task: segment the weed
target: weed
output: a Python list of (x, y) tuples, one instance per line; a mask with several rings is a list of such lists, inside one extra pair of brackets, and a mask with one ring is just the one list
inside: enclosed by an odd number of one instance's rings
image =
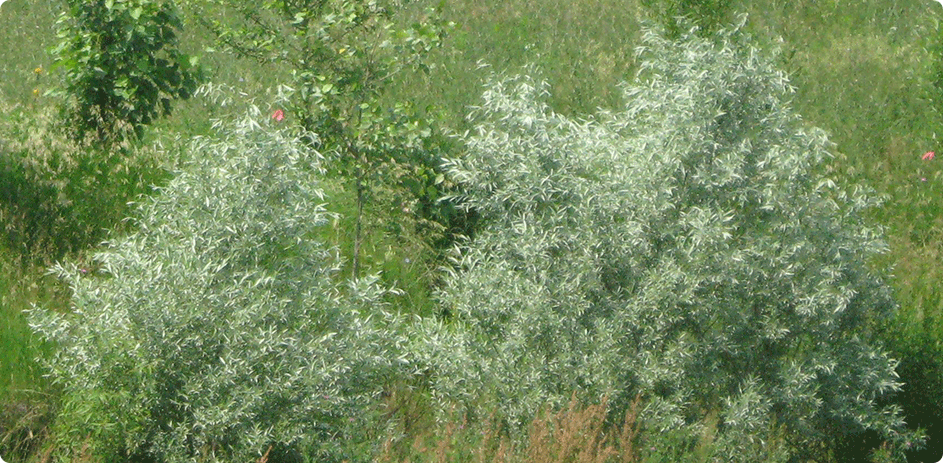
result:
[(502, 425), (492, 417), (477, 423), (470, 422), (467, 416), (456, 417), (440, 422), (421, 420), (398, 439), (388, 437), (383, 444), (376, 462), (449, 463), (632, 463), (643, 461), (636, 448), (640, 424), (638, 416), (641, 399), (638, 395), (621, 420), (610, 420), (606, 398), (595, 404), (583, 404), (574, 396), (566, 406), (557, 410), (547, 408), (530, 422), (526, 439), (514, 439), (504, 432)]

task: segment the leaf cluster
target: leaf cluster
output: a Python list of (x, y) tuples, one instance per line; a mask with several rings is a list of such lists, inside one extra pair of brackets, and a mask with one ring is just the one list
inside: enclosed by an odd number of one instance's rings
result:
[(141, 205), (136, 218), (137, 233), (115, 240), (93, 256), (94, 266), (59, 265), (54, 270), (73, 289), (72, 310), (63, 315), (36, 308), (31, 314), (31, 327), (59, 348), (47, 363), (64, 396), (57, 427), (61, 460), (87, 444), (93, 453), (122, 461), (141, 458), (159, 461), (253, 461), (274, 448), (268, 458), (354, 459), (372, 424), (371, 410), (386, 378), (399, 367), (393, 353), (400, 337), (388, 328), (390, 321), (381, 301), (385, 292), (370, 278), (342, 285), (334, 281), (340, 262), (318, 239), (319, 228), (329, 220), (318, 185), (320, 156), (294, 134), (259, 126), (256, 115), (225, 130), (219, 139), (198, 139), (192, 145), (193, 159), (159, 194)]
[(159, 116), (169, 114), (173, 99), (187, 98), (195, 91), (200, 75), (196, 57), (188, 56), (177, 49), (177, 32), (183, 26), (174, 2), (167, 0), (100, 0), (90, 1), (70, 0), (56, 24), (59, 44), (50, 51), (55, 57), (55, 66), (65, 70), (65, 95), (71, 99), (65, 109), (80, 139), (90, 135), (99, 142), (141, 136), (143, 128)]
[[(290, 100), (292, 112), (306, 129), (318, 133), (325, 152), (338, 151), (340, 165), (385, 162), (384, 152), (393, 147), (415, 146), (417, 138), (423, 137), (423, 122), (413, 115), (408, 102), (384, 102), (385, 91), (392, 78), (406, 68), (426, 66), (423, 56), (439, 44), (448, 27), (431, 11), (425, 20), (400, 28), (393, 20), (396, 5), (372, 0), (317, 0), (295, 1), (274, 0), (256, 4), (219, 4), (219, 9), (233, 11), (240, 21), (208, 16), (201, 19), (227, 48), (239, 55), (282, 66), (290, 70), (292, 78)], [(371, 160), (358, 159), (370, 152)]]
[(641, 4), (646, 7), (659, 23), (663, 25), (669, 37), (676, 38), (683, 34), (690, 24), (696, 24), (700, 35), (712, 33), (725, 26), (732, 19), (733, 3), (729, 0), (641, 0)]
[(469, 152), (450, 163), (450, 173), (466, 188), (465, 205), (481, 214), (483, 228), (463, 249), (440, 297), (449, 320), (425, 326), (424, 360), (436, 374), (436, 391), (444, 398), (499, 406), (512, 430), (521, 428), (543, 403), (562, 405), (571, 391), (582, 391), (587, 398), (610, 396), (615, 410), (624, 409), (630, 398), (642, 393), (646, 428), (651, 435), (699, 435), (711, 428), (714, 455), (726, 461), (762, 461), (784, 457), (775, 442), (781, 431), (794, 457), (817, 458), (843, 433), (871, 429), (886, 439), (897, 456), (920, 436), (906, 433), (899, 410), (880, 401), (899, 389), (894, 360), (873, 341), (872, 325), (891, 316), (895, 307), (886, 284), (868, 268), (869, 260), (887, 249), (879, 231), (867, 223), (864, 212), (877, 202), (865, 190), (844, 191), (820, 172), (831, 145), (822, 131), (807, 126), (785, 102), (791, 89), (785, 77), (734, 28), (709, 41), (688, 32), (676, 43), (651, 30), (644, 35), (639, 81), (624, 86), (625, 108), (580, 121), (552, 112), (545, 102), (548, 85), (525, 77), (495, 77), (477, 110), (478, 128), (464, 137)]

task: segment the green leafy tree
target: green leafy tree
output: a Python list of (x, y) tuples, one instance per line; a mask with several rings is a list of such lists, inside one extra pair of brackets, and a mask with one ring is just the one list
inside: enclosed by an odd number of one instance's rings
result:
[(242, 21), (233, 21), (226, 15), (214, 20), (210, 14), (202, 14), (204, 24), (211, 28), (228, 48), (241, 56), (254, 58), (262, 63), (274, 63), (291, 70), (290, 117), (295, 117), (302, 126), (319, 134), (319, 146), (328, 158), (327, 168), (350, 180), (357, 199), (357, 217), (354, 234), (353, 274), (358, 276), (364, 206), (392, 188), (408, 194), (416, 202), (432, 203), (437, 197), (442, 178), (436, 170), (440, 162), (434, 154), (431, 125), (406, 101), (392, 101), (386, 91), (393, 76), (408, 70), (424, 69), (424, 56), (440, 42), (449, 25), (437, 20), (438, 14), (431, 10), (423, 20), (400, 28), (392, 17), (398, 4), (369, 0), (273, 0), (261, 2), (216, 2), (219, 11), (233, 11)]
[(562, 405), (574, 390), (591, 400), (608, 395), (617, 412), (641, 393), (646, 438), (658, 455), (695, 451), (697, 441), (711, 435), (708, 455), (721, 461), (778, 461), (824, 457), (844, 433), (873, 429), (897, 457), (920, 437), (906, 432), (898, 408), (879, 403), (899, 388), (894, 361), (872, 340), (875, 321), (887, 319), (896, 309), (887, 286), (868, 266), (873, 257), (887, 250), (879, 232), (865, 221), (865, 211), (876, 202), (864, 190), (845, 191), (821, 174), (831, 146), (823, 132), (807, 126), (784, 100), (791, 90), (786, 78), (734, 29), (711, 41), (687, 33), (677, 43), (650, 31), (645, 34), (639, 81), (625, 87), (625, 109), (602, 113), (590, 120), (575, 120), (553, 112), (545, 102), (548, 86), (525, 77), (495, 79), (484, 94), (476, 130), (465, 138), (468, 154), (450, 163), (450, 174), (467, 189), (466, 205), (481, 214), (482, 231), (461, 250), (457, 266), (440, 295), (448, 320), (424, 325), (423, 343), (416, 348), (431, 369), (435, 391), (445, 399), (497, 405), (513, 429), (520, 429), (545, 402)]
[(31, 312), (31, 327), (59, 349), (46, 363), (64, 395), (56, 426), (60, 461), (72, 461), (84, 445), (105, 461), (257, 461), (263, 454), (272, 461), (308, 458), (319, 461), (359, 460), (365, 457), (358, 446), (368, 444), (372, 413), (383, 384), (398, 375), (393, 346), (403, 340), (387, 327), (391, 321), (381, 301), (386, 293), (370, 278), (338, 285), (336, 255), (316, 239), (328, 218), (319, 187), (319, 154), (288, 132), (269, 132), (251, 118), (226, 131), (222, 139), (196, 140), (192, 160), (158, 195), (140, 205), (135, 234), (115, 240), (93, 256), (93, 266), (60, 265), (54, 269), (73, 289), (72, 310), (64, 315), (38, 309)]
[(173, 99), (189, 97), (195, 89), (200, 75), (196, 59), (178, 51), (176, 34), (183, 26), (174, 2), (167, 0), (69, 0), (57, 23), (59, 43), (52, 51), (56, 66), (65, 69), (65, 93), (68, 98), (67, 113), (80, 139), (92, 135), (96, 141), (119, 141), (129, 136), (140, 137), (144, 126), (160, 115), (169, 114)]
[(667, 34), (671, 37), (676, 38), (688, 27), (693, 23), (699, 27), (698, 34), (711, 33), (726, 25), (731, 18), (732, 12), (731, 0), (641, 0), (641, 4), (646, 7), (655, 19), (665, 26)]

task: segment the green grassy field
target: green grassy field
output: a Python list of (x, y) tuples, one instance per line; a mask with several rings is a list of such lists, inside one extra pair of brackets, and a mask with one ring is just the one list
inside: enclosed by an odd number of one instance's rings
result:
[[(942, 373), (943, 307), (943, 167), (943, 8), (931, 1), (873, 0), (849, 2), (806, 0), (733, 0), (727, 18), (747, 14), (744, 29), (755, 37), (755, 44), (774, 55), (796, 88), (793, 104), (807, 121), (826, 130), (835, 144), (834, 157), (827, 168), (850, 187), (872, 188), (887, 198), (883, 206), (874, 212), (874, 220), (886, 228), (891, 251), (875, 266), (886, 268), (900, 305), (899, 317), (887, 325), (887, 344), (903, 358), (902, 368), (915, 380), (943, 382)], [(466, 114), (478, 100), (483, 80), (492, 72), (518, 72), (531, 63), (553, 87), (553, 109), (575, 116), (620, 104), (619, 82), (634, 78), (637, 40), (648, 11), (636, 0), (453, 0), (443, 3), (442, 16), (458, 24), (443, 47), (432, 55), (433, 69), (427, 74), (402, 74), (393, 85), (394, 96), (432, 109), (454, 133), (467, 129)], [(69, 292), (43, 271), (49, 256), (25, 255), (0, 243), (0, 405), (52, 401), (35, 359), (45, 351), (32, 337), (21, 312), (36, 304), (66, 309)], [(46, 49), (55, 43), (54, 25), (60, 2), (7, 1), (0, 10), (0, 101), (37, 109), (54, 102), (43, 94), (56, 80)], [(213, 44), (208, 32), (194, 26), (184, 33), (184, 48), (201, 55), (212, 82), (235, 87), (243, 99), (225, 106), (202, 96), (180, 104), (172, 116), (157, 123), (155, 140), (169, 141), (209, 133), (213, 118), (224, 118), (249, 101), (267, 109), (274, 103), (274, 87), (286, 79), (286, 72), (205, 49)], [(387, 211), (368, 211), (364, 263), (406, 291), (397, 302), (403, 309), (425, 314), (432, 310), (431, 287), (435, 280), (434, 257), (415, 237), (390, 234), (387, 225), (391, 217)], [(339, 185), (333, 185), (331, 209), (347, 218), (336, 222), (326, 238), (349, 255), (354, 198)], [(943, 436), (933, 420), (943, 418), (943, 404), (927, 403), (925, 416), (914, 420)], [(431, 2), (419, 1), (402, 10), (400, 20), (407, 21)], [(914, 383), (907, 388), (908, 400), (918, 404), (923, 385)], [(940, 152), (936, 160), (920, 159), (926, 151)], [(936, 458), (943, 445), (930, 441)], [(0, 449), (8, 445), (0, 434)]]
[[(0, 247), (0, 397), (18, 396), (22, 391), (42, 387), (41, 375), (33, 358), (39, 353), (37, 344), (33, 341), (21, 311), (30, 307), (32, 303), (48, 302), (50, 292), (54, 292), (46, 279), (42, 277), (43, 271), (24, 263), (25, 257), (16, 252)], [(41, 104), (46, 75), (51, 59), (45, 52), (45, 47), (51, 45), (54, 39), (52, 27), (56, 12), (52, 4), (27, 4), (23, 2), (9, 2), (0, 11), (0, 20), (5, 25), (0, 32), (0, 42), (5, 43), (0, 52), (0, 72), (3, 76), (0, 88), (0, 97), (5, 101), (31, 106)]]

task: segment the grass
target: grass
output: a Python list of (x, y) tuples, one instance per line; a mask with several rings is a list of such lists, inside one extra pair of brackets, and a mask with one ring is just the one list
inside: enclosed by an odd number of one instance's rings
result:
[(25, 317), (21, 310), (34, 304), (63, 309), (69, 293), (55, 280), (45, 275), (42, 267), (24, 261), (16, 254), (0, 247), (0, 450), (5, 457), (13, 461), (24, 460), (38, 449), (46, 435), (46, 430), (51, 420), (55, 402), (37, 357), (50, 351), (48, 347), (41, 344), (27, 327)]
[[(48, 387), (36, 358), (49, 350), (38, 342), (27, 326), (23, 312), (34, 304), (41, 304), (53, 307), (64, 307), (67, 303), (68, 293), (53, 279), (46, 276), (44, 267), (29, 256), (0, 244), (0, 451), (6, 458), (22, 457), (31, 452), (41, 435), (40, 430), (48, 419), (46, 413), (51, 407), (51, 399), (46, 395)], [(42, 95), (49, 87), (50, 77), (48, 71), (52, 61), (44, 49), (54, 43), (53, 25), (59, 6), (56, 2), (35, 3), (31, 2), (11, 1), (4, 4), (0, 11), (0, 82), (0, 100), (5, 108), (18, 104), (33, 109), (40, 107), (48, 101)], [(0, 185), (1, 190), (9, 185)]]
[(62, 297), (50, 285), (46, 284), (46, 279), (36, 274), (30, 274), (34, 269), (18, 269), (14, 258), (4, 251), (5, 263), (2, 268), (4, 278), (0, 280), (0, 341), (0, 396), (7, 397), (26, 394), (37, 385), (42, 385), (42, 374), (35, 357), (36, 352), (42, 350), (26, 325), (24, 315), (12, 308), (28, 307), (34, 302), (39, 303), (43, 300), (55, 300)]
[[(550, 103), (556, 111), (569, 115), (590, 113), (600, 107), (611, 107), (619, 104), (622, 95), (617, 85), (633, 74), (635, 67), (635, 48), (640, 31), (641, 6), (635, 1), (597, 0), (521, 0), (510, 2), (484, 2), (469, 0), (456, 0), (443, 3), (442, 16), (456, 24), (445, 47), (435, 53), (432, 60), (435, 65), (430, 74), (403, 75), (395, 85), (394, 93), (416, 103), (418, 107), (434, 106), (444, 116), (443, 125), (459, 132), (468, 128), (466, 118), (469, 108), (479, 103), (482, 85), (490, 72), (520, 72), (525, 66), (533, 64), (552, 85), (554, 90)], [(437, 2), (425, 0), (419, 5), (430, 6)]]
[[(745, 28), (766, 51), (775, 52), (796, 88), (793, 104), (809, 123), (826, 129), (835, 143), (835, 157), (827, 168), (849, 186), (871, 187), (888, 198), (873, 218), (887, 229), (891, 252), (876, 265), (893, 269), (889, 277), (901, 306), (898, 319), (890, 324), (888, 344), (904, 357), (916, 353), (918, 341), (939, 345), (943, 335), (943, 293), (938, 282), (943, 280), (943, 181), (943, 127), (940, 71), (943, 67), (943, 11), (932, 1), (874, 0), (849, 2), (803, 0), (731, 1), (732, 13), (748, 13)], [(646, 13), (637, 1), (593, 0), (526, 0), (494, 1), (454, 0), (443, 4), (442, 14), (457, 24), (444, 48), (434, 53), (431, 73), (402, 74), (393, 87), (395, 98), (406, 99), (437, 114), (445, 126), (458, 133), (468, 128), (467, 109), (477, 103), (482, 83), (489, 72), (516, 72), (532, 62), (553, 88), (553, 109), (574, 116), (621, 104), (618, 83), (634, 76), (635, 45)], [(21, 403), (48, 389), (33, 358), (44, 352), (31, 336), (21, 312), (34, 304), (66, 308), (68, 292), (44, 274), (43, 263), (0, 246), (0, 403)], [(205, 49), (214, 45), (207, 32), (194, 27), (183, 36), (184, 49), (201, 55), (213, 82), (234, 87), (228, 104), (202, 96), (178, 105), (174, 115), (157, 123), (156, 141), (166, 142), (210, 133), (212, 118), (226, 118), (248, 102), (274, 109), (274, 87), (287, 77), (284, 71)], [(52, 86), (51, 60), (44, 50), (55, 43), (53, 27), (60, 3), (10, 0), (0, 8), (0, 101), (34, 109), (53, 103), (41, 95)], [(369, 211), (363, 263), (405, 291), (396, 302), (401, 308), (427, 314), (434, 306), (431, 295), (436, 257), (412, 234), (395, 231), (411, 217), (379, 208)], [(327, 233), (327, 238), (349, 257), (353, 196), (339, 184), (330, 186), (331, 209), (343, 215)], [(400, 16), (404, 22), (435, 3), (425, 0), (413, 2)], [(943, 372), (943, 348), (921, 354)], [(940, 403), (927, 403), (925, 420), (943, 419)], [(921, 155), (931, 149), (941, 153), (935, 161), (921, 161)], [(934, 459), (943, 449), (931, 440)], [(917, 394), (917, 384), (904, 392)], [(930, 460), (929, 452), (914, 457)]]
[(38, 68), (48, 70), (52, 62), (45, 49), (54, 44), (53, 25), (60, 6), (57, 2), (48, 2), (38, 3), (19, 1), (11, 1), (4, 4), (0, 12), (0, 42), (4, 45), (0, 50), (0, 74), (3, 78), (0, 82), (0, 98), (7, 102), (27, 104), (39, 100), (34, 90), (41, 94), (48, 88), (46, 75), (38, 75), (34, 71)]
[[(530, 423), (527, 439), (514, 439), (505, 434), (500, 425), (490, 420), (480, 423), (470, 422), (464, 417), (453, 418), (438, 423), (428, 420), (406, 431), (407, 438), (389, 438), (384, 441), (376, 461), (380, 463), (404, 462), (419, 463), (466, 463), (630, 463), (646, 461), (657, 461), (655, 449), (645, 452), (640, 450), (639, 432), (641, 424), (639, 417), (640, 399), (636, 399), (631, 408), (620, 419), (612, 420), (608, 414), (606, 400), (596, 404), (582, 404), (573, 397), (565, 408), (558, 410), (546, 410)], [(411, 410), (413, 415), (420, 414), (420, 410)]]

